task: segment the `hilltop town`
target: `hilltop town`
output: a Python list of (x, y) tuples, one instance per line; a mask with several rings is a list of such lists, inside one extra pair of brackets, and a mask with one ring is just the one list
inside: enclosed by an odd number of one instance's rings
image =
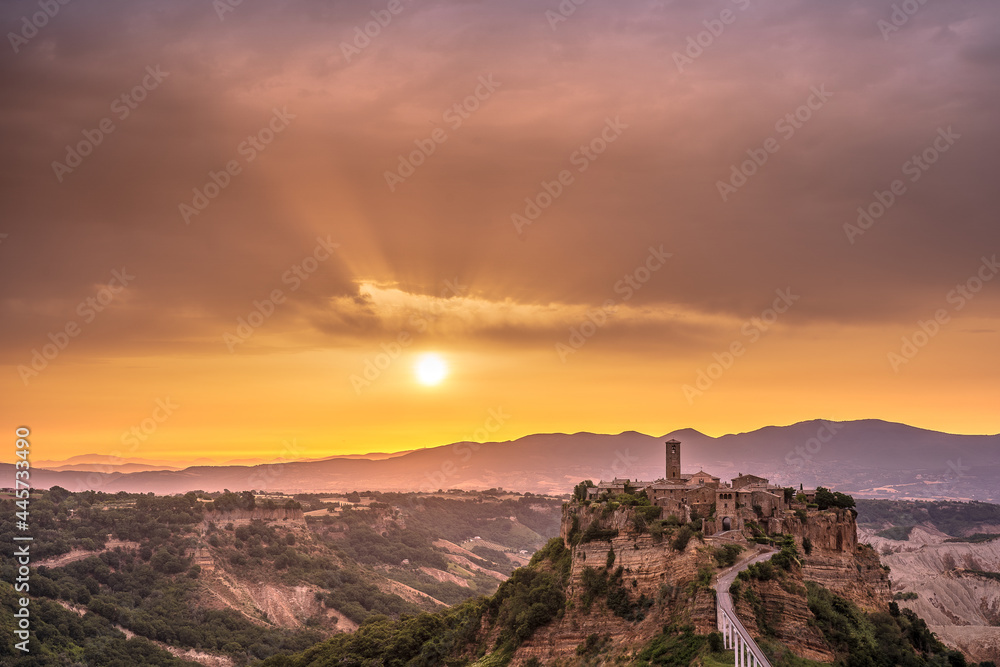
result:
[(744, 531), (749, 521), (764, 525), (768, 533), (780, 533), (782, 520), (787, 513), (806, 510), (810, 507), (854, 507), (853, 499), (843, 494), (830, 492), (822, 487), (811, 489), (787, 487), (771, 484), (767, 478), (741, 473), (729, 482), (722, 482), (720, 478), (702, 470), (692, 473), (681, 473), (681, 442), (673, 438), (665, 443), (665, 477), (654, 481), (645, 481), (616, 478), (610, 481), (601, 481), (596, 485), (584, 481), (577, 499), (591, 501), (606, 500), (624, 494), (635, 496), (644, 495), (652, 506), (661, 507), (663, 516), (673, 516), (680, 523), (700, 522), (702, 534), (707, 536), (734, 531)]

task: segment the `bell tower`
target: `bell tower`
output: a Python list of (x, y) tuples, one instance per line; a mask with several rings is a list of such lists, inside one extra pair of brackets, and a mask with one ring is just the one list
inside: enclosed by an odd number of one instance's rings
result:
[(681, 456), (680, 452), (681, 444), (677, 439), (672, 439), (666, 442), (666, 478), (668, 481), (673, 480), (679, 480), (681, 473)]

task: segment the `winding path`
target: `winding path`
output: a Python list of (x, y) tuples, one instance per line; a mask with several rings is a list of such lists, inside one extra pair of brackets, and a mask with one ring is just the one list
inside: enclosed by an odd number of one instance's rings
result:
[(735, 667), (771, 667), (769, 662), (739, 619), (734, 609), (729, 589), (738, 574), (753, 564), (768, 560), (776, 554), (778, 550), (768, 550), (750, 559), (738, 564), (721, 574), (715, 587), (717, 604), (717, 627), (723, 636), (725, 647), (734, 650), (736, 656)]

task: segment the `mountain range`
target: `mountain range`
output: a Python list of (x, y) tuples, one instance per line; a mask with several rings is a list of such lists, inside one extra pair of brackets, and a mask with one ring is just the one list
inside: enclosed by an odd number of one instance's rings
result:
[[(664, 476), (664, 441), (673, 438), (682, 442), (682, 471), (695, 472), (700, 468), (725, 479), (745, 471), (767, 477), (774, 483), (809, 486), (822, 485), (865, 497), (904, 498), (945, 498), (988, 501), (1000, 501), (1000, 435), (960, 435), (943, 433), (880, 420), (835, 421), (813, 420), (786, 426), (769, 426), (751, 432), (713, 437), (686, 428), (655, 437), (631, 431), (615, 434), (537, 434), (502, 442), (461, 442), (391, 455), (377, 454), (360, 457), (337, 456), (325, 459), (259, 464), (192, 465), (181, 469), (136, 469), (156, 462), (127, 461), (93, 470), (94, 461), (61, 462), (57, 471), (35, 464), (31, 483), (40, 489), (57, 485), (72, 491), (181, 493), (194, 490), (348, 491), (352, 490), (425, 491), (454, 488), (473, 489), (503, 488), (525, 492), (557, 494), (569, 492), (578, 481), (614, 478), (656, 479)], [(0, 464), (3, 474), (13, 479), (12, 465)]]

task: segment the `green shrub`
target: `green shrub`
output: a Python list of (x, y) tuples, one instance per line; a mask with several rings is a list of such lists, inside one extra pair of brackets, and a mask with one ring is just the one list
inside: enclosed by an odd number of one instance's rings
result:
[(600, 528), (598, 522), (594, 520), (582, 534), (580, 539), (580, 543), (588, 543), (594, 541), (609, 541), (615, 537), (617, 537), (619, 533), (617, 529), (604, 529)]
[(695, 535), (695, 531), (691, 529), (687, 524), (678, 530), (671, 544), (672, 548), (679, 552), (683, 552), (686, 548), (691, 538)]
[(729, 592), (734, 604), (739, 600), (742, 587), (741, 580), (738, 578), (731, 583), (729, 590)]
[(720, 568), (732, 566), (736, 561), (740, 553), (744, 550), (743, 547), (737, 544), (728, 544), (716, 549), (713, 554)]
[(876, 533), (877, 536), (896, 541), (907, 541), (914, 527), (912, 524), (907, 526), (894, 526)]
[(818, 487), (816, 493), (815, 500), (816, 504), (820, 510), (824, 510), (832, 508), (854, 508), (856, 504), (855, 500), (852, 496), (838, 492), (831, 492), (827, 489), (823, 487)]

